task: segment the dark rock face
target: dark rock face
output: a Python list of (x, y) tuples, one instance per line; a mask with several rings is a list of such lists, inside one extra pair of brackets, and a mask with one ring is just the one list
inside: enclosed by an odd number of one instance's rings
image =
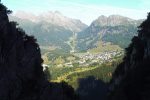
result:
[(104, 83), (102, 80), (98, 80), (94, 77), (92, 76), (90, 76), (86, 78), (82, 78), (78, 80), (79, 84), (79, 86), (77, 90), (76, 91), (79, 95), (80, 96), (80, 100), (106, 100), (106, 99), (108, 92), (108, 84)]
[(36, 40), (35, 38), (31, 36), (27, 36), (23, 30), (17, 27), (16, 22), (9, 22), (7, 14), (8, 14), (12, 11), (7, 10), (7, 9), (4, 5), (0, 4), (0, 100), (75, 100), (77, 99), (73, 89), (65, 83), (59, 83), (61, 84), (55, 83), (49, 83), (45, 78), (42, 67), (41, 65), (43, 61), (41, 58), (40, 50), (38, 44), (37, 45)]
[(111, 92), (108, 100), (150, 100), (150, 13), (149, 13), (147, 18), (139, 27), (138, 36), (135, 36), (132, 40), (132, 42), (126, 50), (126, 56), (124, 57), (124, 61), (119, 65), (114, 74), (111, 82), (111, 86), (110, 88)]

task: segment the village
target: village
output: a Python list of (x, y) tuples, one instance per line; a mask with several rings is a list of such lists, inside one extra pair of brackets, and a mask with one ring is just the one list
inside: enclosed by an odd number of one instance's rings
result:
[(77, 60), (76, 60), (72, 62), (65, 63), (64, 66), (71, 67), (73, 67), (73, 63), (77, 63), (78, 65), (82, 67), (92, 65), (90, 64), (96, 63), (101, 64), (107, 62), (111, 62), (114, 57), (121, 57), (119, 56), (123, 55), (123, 51), (109, 51), (107, 52), (106, 52), (94, 54), (88, 52), (83, 54), (75, 54), (75, 56), (77, 56), (81, 59)]
[[(99, 64), (99, 65), (104, 63), (107, 62), (111, 62), (115, 57), (119, 57), (123, 55), (124, 51), (105, 51), (107, 52), (95, 53), (96, 54), (87, 52), (85, 53), (75, 53), (74, 56), (79, 58), (75, 60), (72, 60), (68, 61), (55, 65), (55, 67), (88, 67), (95, 64)], [(45, 64), (43, 64), (44, 69), (45, 67), (49, 67), (49, 65)]]

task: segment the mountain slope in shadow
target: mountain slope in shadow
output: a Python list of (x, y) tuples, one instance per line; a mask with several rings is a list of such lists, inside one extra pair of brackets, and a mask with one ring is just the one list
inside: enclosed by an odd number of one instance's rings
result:
[(126, 56), (125, 56), (123, 61), (117, 68), (114, 74), (110, 84), (111, 84), (110, 89), (111, 90), (110, 95), (108, 100), (150, 100), (150, 60), (150, 13), (149, 13), (146, 20), (139, 26), (138, 35), (139, 36), (135, 36), (132, 40), (132, 42), (126, 50)]
[(40, 50), (35, 38), (31, 36), (26, 35), (24, 31), (20, 28), (19, 29), (16, 22), (9, 22), (7, 14), (11, 13), (4, 5), (0, 3), (0, 100), (76, 100), (77, 98), (72, 87), (68, 86), (67, 84), (63, 82), (58, 84), (59, 83), (49, 83), (45, 77), (43, 71), (43, 69), (41, 65), (43, 61), (41, 58)]
[(79, 86), (77, 90), (75, 91), (79, 94), (80, 100), (105, 100), (107, 96), (108, 92), (108, 84), (103, 82), (102, 80), (97, 80), (94, 76), (90, 76), (86, 78), (82, 78), (78, 80), (79, 84)]

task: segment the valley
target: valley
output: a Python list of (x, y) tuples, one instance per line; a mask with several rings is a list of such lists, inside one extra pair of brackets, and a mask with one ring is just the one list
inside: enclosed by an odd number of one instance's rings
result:
[[(145, 16), (150, 7), (147, 1), (120, 1), (103, 0), (105, 1), (97, 0), (43, 0), (45, 1), (21, 0), (17, 2), (11, 0), (0, 0), (0, 100), (150, 100), (150, 21), (150, 11), (147, 15), (147, 20)], [(14, 14), (10, 9), (14, 10)]]
[[(50, 79), (48, 79), (52, 82), (59, 82), (64, 81), (73, 86), (76, 90), (78, 86), (78, 79), (81, 78), (85, 78), (89, 76), (93, 76), (94, 74), (95, 73), (97, 73), (98, 76), (96, 76), (99, 80), (103, 76), (101, 72), (102, 70), (102, 72), (108, 68), (108, 72), (105, 72), (108, 74), (108, 78), (110, 79), (113, 72), (114, 69), (115, 71), (115, 67), (122, 61), (121, 60), (124, 54), (124, 51), (122, 50), (113, 51), (113, 49), (109, 50), (111, 51), (99, 52), (95, 53), (97, 52), (92, 53), (88, 52), (80, 53), (62, 54), (61, 55), (59, 51), (57, 54), (51, 53), (50, 51), (48, 54), (48, 52), (43, 56), (44, 62), (47, 65), (49, 74), (50, 74)], [(55, 55), (55, 56), (55, 57), (48, 55), (52, 55), (52, 54)], [(114, 67), (110, 67), (113, 65), (114, 65)], [(109, 67), (104, 67), (104, 66), (108, 66)], [(86, 73), (83, 75), (81, 74)], [(107, 77), (106, 80), (108, 81)], [(118, 64), (114, 64), (117, 63), (119, 63)], [(94, 73), (92, 72), (94, 71)]]
[(16, 14), (9, 16), (9, 19), (18, 22), (20, 27), (21, 27), (30, 35), (34, 35), (37, 39), (37, 43), (39, 43), (43, 60), (44, 71), (45, 71), (49, 81), (54, 82), (59, 82), (64, 81), (76, 89), (78, 88), (78, 81), (80, 78), (84, 78), (92, 76), (99, 80), (104, 80), (102, 81), (107, 82), (112, 78), (112, 74), (116, 67), (122, 60), (122, 58), (125, 54), (124, 49), (130, 44), (131, 40), (136, 34), (137, 30), (137, 26), (143, 21), (141, 20), (136, 20), (122, 16), (118, 15), (111, 15), (107, 17), (102, 15), (93, 21), (89, 26), (85, 24), (79, 20), (66, 17), (57, 11), (57, 12), (46, 12), (44, 17), (41, 13), (41, 15), (33, 15), (29, 13), (23, 13), (17, 12)]

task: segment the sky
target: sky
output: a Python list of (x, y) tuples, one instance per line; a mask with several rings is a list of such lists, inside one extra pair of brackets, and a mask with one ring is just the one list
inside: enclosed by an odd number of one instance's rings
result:
[(39, 14), (43, 12), (54, 11), (58, 11), (62, 13), (64, 15), (71, 18), (80, 19), (80, 20), (88, 25), (90, 25), (91, 22), (96, 19), (101, 15), (103, 15), (107, 16), (112, 15), (112, 14), (125, 16), (134, 19), (145, 19), (147, 15), (147, 14), (150, 10), (150, 0), (1, 0), (2, 3), (9, 9), (13, 11), (14, 13), (18, 11), (23, 11), (30, 12), (35, 14)]

